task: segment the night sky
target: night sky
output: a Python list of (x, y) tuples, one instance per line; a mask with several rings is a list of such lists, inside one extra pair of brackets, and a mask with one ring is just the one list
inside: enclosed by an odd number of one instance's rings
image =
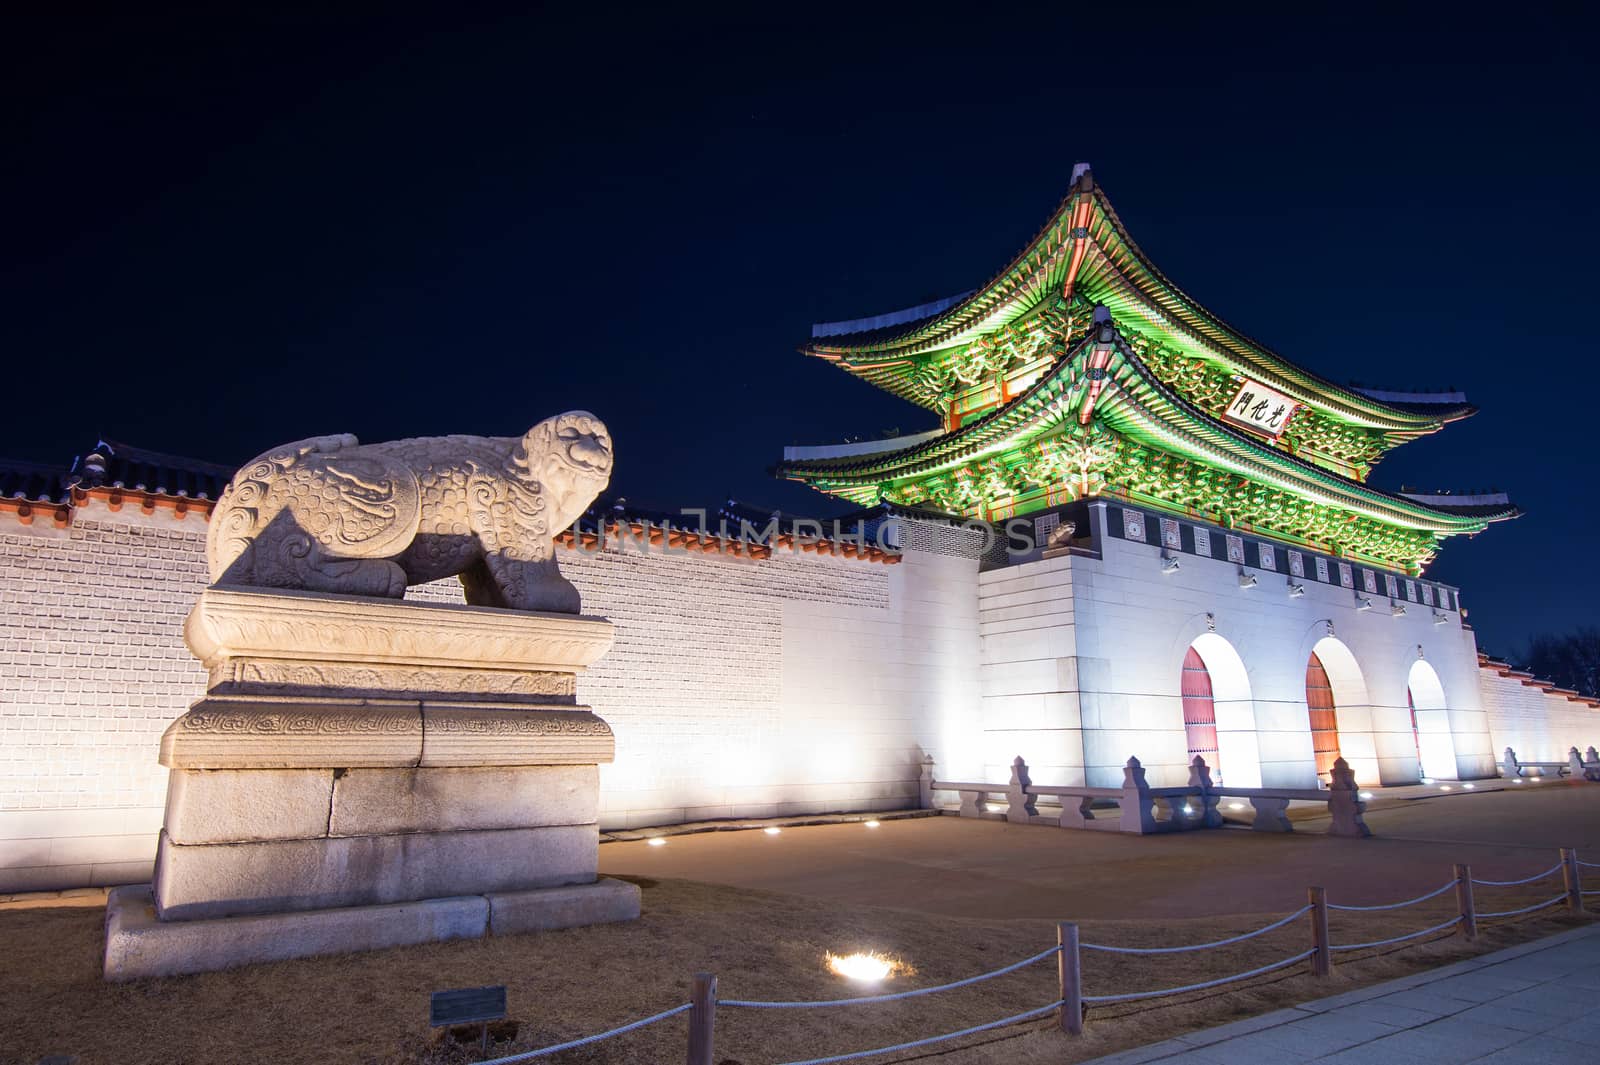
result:
[(739, 500), (824, 515), (848, 508), (767, 473), (784, 447), (929, 429), (934, 416), (797, 353), (813, 322), (886, 312), (977, 286), (1005, 264), (1054, 211), (1076, 161), (1089, 161), (1135, 239), (1170, 277), (1227, 320), (1301, 365), (1340, 382), (1466, 390), (1482, 413), (1392, 454), (1372, 476), (1380, 487), (1505, 487), (1527, 516), (1447, 546), (1430, 575), (1460, 585), (1483, 648), (1513, 655), (1531, 634), (1594, 622), (1600, 589), (1592, 438), (1600, 376), (1593, 337), (1598, 245), (1594, 27), (1523, 5), (1435, 21), (1344, 8), (1323, 16), (1278, 5), (1230, 22), (1203, 4), (1187, 15), (1118, 14), (1126, 5), (1055, 5), (1047, 17), (976, 4), (954, 12), (757, 5), (697, 21), (600, 5), (518, 16), (262, 15), (249, 22), (200, 14), (8, 22), (0, 44), (5, 122), (0, 347), (7, 367), (0, 455), (63, 463), (100, 437), (235, 464), (280, 441), (345, 430), (370, 440), (453, 432), (513, 435), (557, 411), (586, 406), (611, 425), (619, 459), (613, 486), (638, 504), (671, 507)]

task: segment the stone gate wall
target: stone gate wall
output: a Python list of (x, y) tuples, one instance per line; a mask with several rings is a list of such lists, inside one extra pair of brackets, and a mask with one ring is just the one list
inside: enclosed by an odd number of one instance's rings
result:
[(1501, 676), (1494, 668), (1486, 666), (1479, 671), (1481, 698), (1488, 714), (1497, 756), (1510, 746), (1522, 762), (1565, 762), (1571, 746), (1583, 751), (1590, 745), (1600, 747), (1600, 709), (1569, 700), (1566, 696), (1547, 692), (1538, 686), (1525, 685), (1518, 678)]
[[(977, 711), (977, 561), (916, 552), (897, 565), (779, 550), (764, 561), (697, 552), (647, 556), (563, 549), (560, 564), (584, 595), (584, 612), (608, 617), (617, 625), (615, 646), (579, 683), (579, 696), (613, 725), (618, 757), (602, 777), (601, 825), (613, 828), (710, 818), (895, 808), (916, 804), (919, 756), (925, 750), (958, 765)], [(206, 580), (204, 517), (114, 513), (90, 501), (66, 528), (0, 527), (0, 814), (0, 892), (135, 882), (149, 877), (164, 805), (167, 771), (155, 761), (161, 732), (204, 691), (204, 672), (182, 644), (182, 623)], [(454, 581), (411, 590), (415, 598), (461, 601)]]

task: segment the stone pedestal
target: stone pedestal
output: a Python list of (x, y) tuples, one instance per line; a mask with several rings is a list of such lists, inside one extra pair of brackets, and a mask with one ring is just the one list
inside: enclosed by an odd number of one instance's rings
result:
[(575, 701), (575, 676), (608, 649), (612, 626), (600, 618), (218, 586), (205, 591), (186, 624), (186, 642), (211, 673), (208, 694), (166, 730), (159, 756), (171, 775), (153, 887), (115, 892), (108, 924), (106, 976), (115, 979), (198, 971), (254, 961), (636, 917), (638, 888), (597, 878), (598, 764), (612, 760), (615, 741), (605, 722)]

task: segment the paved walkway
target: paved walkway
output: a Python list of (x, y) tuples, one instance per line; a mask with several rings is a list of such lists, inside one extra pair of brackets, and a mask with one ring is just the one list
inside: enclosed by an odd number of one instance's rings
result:
[(1600, 1062), (1600, 926), (1590, 926), (1427, 972), (1094, 1060), (1084, 1065), (1299, 1065), (1310, 1061), (1330, 1065), (1554, 1065)]

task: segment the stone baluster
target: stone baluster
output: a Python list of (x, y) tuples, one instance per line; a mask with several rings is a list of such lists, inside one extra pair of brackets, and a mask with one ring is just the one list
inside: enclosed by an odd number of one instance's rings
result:
[(1149, 834), (1156, 830), (1152, 796), (1146, 778), (1146, 772), (1137, 757), (1130, 757), (1125, 765), (1120, 808), (1119, 831), (1138, 834)]
[(919, 793), (919, 809), (934, 809), (933, 793), (934, 789), (934, 760), (931, 754), (925, 754), (920, 764)]
[(1006, 816), (1008, 822), (1020, 824), (1029, 824), (1037, 813), (1035, 799), (1027, 790), (1031, 785), (1028, 768), (1023, 758), (1019, 755), (1013, 760), (1010, 780), (1006, 790), (1008, 805)]
[(1191, 764), (1188, 784), (1192, 788), (1198, 789), (1199, 793), (1195, 800), (1196, 812), (1194, 818), (1202, 827), (1213, 828), (1222, 827), (1223, 819), (1218, 809), (1220, 797), (1215, 791), (1210, 769), (1201, 755), (1196, 755)]
[(1330, 771), (1329, 808), (1331, 819), (1329, 835), (1357, 838), (1369, 837), (1371, 833), (1363, 818), (1365, 803), (1359, 798), (1359, 790), (1352, 771), (1346, 760), (1339, 757)]
[(1256, 831), (1279, 832), (1292, 832), (1293, 828), (1286, 814), (1290, 799), (1268, 796), (1254, 796), (1249, 800), (1254, 810), (1255, 815), (1251, 828)]
[(1504, 749), (1502, 775), (1507, 778), (1512, 779), (1518, 778), (1521, 774), (1519, 765), (1513, 749), (1509, 746)]
[(959, 790), (960, 800), (959, 816), (966, 817), (979, 818), (983, 816), (983, 801), (985, 792), (974, 790)]
[(1569, 748), (1568, 757), (1568, 774), (1571, 779), (1580, 780), (1584, 778), (1584, 765), (1582, 757), (1577, 748), (1574, 746)]
[(1061, 797), (1062, 805), (1059, 824), (1064, 828), (1089, 828), (1088, 822), (1096, 820), (1092, 810), (1093, 798), (1089, 796), (1075, 796), (1067, 795)]

